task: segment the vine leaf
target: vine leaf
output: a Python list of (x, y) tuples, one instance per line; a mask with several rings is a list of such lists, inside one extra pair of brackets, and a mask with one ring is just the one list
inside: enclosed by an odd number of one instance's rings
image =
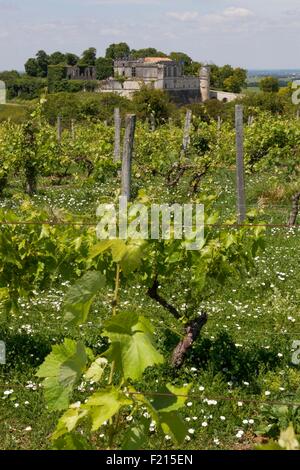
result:
[(108, 361), (104, 358), (100, 357), (93, 362), (85, 374), (85, 378), (92, 381), (97, 382), (99, 382), (103, 374), (103, 373)]
[(185, 422), (177, 412), (184, 407), (185, 403), (188, 398), (188, 394), (192, 385), (190, 385), (181, 388), (170, 385), (172, 384), (167, 384), (164, 388), (159, 390), (158, 394), (162, 394), (154, 397), (153, 401), (150, 402), (146, 396), (135, 391), (132, 387), (129, 389), (135, 399), (147, 407), (148, 411), (151, 415), (153, 420), (160, 426), (164, 433), (172, 436), (174, 440), (180, 445), (184, 440), (187, 434), (187, 426)]
[(105, 328), (103, 334), (109, 338), (111, 344), (108, 350), (104, 355), (109, 361), (115, 361), (117, 369), (122, 374), (125, 379), (139, 380), (146, 368), (156, 364), (160, 364), (164, 362), (163, 357), (156, 349), (154, 345), (154, 339), (152, 327), (148, 320), (138, 314), (125, 312), (114, 317), (105, 323)]
[(140, 423), (136, 426), (131, 428), (126, 434), (125, 438), (122, 444), (122, 450), (139, 450), (146, 444), (148, 440), (147, 436), (147, 432), (149, 428), (149, 424), (145, 418), (142, 418)]
[(116, 239), (114, 240), (104, 240), (93, 246), (90, 250), (89, 254), (91, 259), (95, 258), (100, 255), (109, 250), (111, 251), (112, 259), (114, 263), (119, 263), (124, 274), (128, 275), (138, 269), (141, 263), (142, 258), (145, 246), (146, 246), (146, 241), (141, 239), (131, 240), (127, 243), (121, 239)]
[(89, 410), (82, 410), (80, 406), (71, 405), (69, 409), (62, 415), (58, 422), (55, 430), (51, 437), (52, 441), (56, 442), (60, 438), (68, 433), (72, 432), (76, 427), (80, 420), (87, 416)]
[(72, 433), (66, 434), (62, 436), (55, 441), (53, 445), (54, 450), (93, 450), (93, 448), (89, 442), (82, 436), (77, 433), (73, 432)]
[(86, 322), (91, 306), (98, 292), (105, 287), (106, 280), (104, 275), (97, 271), (88, 272), (70, 288), (65, 297), (64, 310), (64, 321), (69, 324), (81, 324)]
[(119, 411), (121, 407), (131, 405), (132, 401), (130, 398), (126, 397), (123, 392), (113, 387), (109, 387), (109, 388), (99, 391), (93, 394), (88, 400), (86, 404), (82, 406), (82, 409), (87, 410), (90, 417), (92, 421), (92, 431), (98, 430), (105, 422), (113, 417)]
[(52, 351), (46, 358), (44, 362), (37, 371), (37, 377), (44, 378), (43, 385), (45, 389), (45, 398), (50, 410), (65, 410), (69, 405), (69, 399), (75, 385), (85, 369), (89, 354), (82, 342), (78, 342), (66, 338), (63, 344), (53, 346)]

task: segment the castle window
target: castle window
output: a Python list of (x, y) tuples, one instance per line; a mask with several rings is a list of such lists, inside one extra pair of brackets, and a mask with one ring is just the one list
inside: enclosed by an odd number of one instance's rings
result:
[(132, 77), (136, 77), (136, 67), (132, 67)]

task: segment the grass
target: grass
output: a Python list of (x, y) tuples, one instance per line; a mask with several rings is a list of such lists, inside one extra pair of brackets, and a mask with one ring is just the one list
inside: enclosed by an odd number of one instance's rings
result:
[(0, 122), (3, 122), (9, 120), (16, 123), (21, 123), (25, 120), (28, 113), (28, 107), (29, 106), (21, 104), (9, 103), (4, 105), (0, 105)]
[[(300, 369), (291, 363), (293, 340), (300, 340), (300, 294), (299, 251), (300, 229), (268, 228), (266, 234), (266, 251), (257, 257), (255, 272), (245, 278), (231, 281), (202, 306), (208, 311), (209, 320), (187, 361), (180, 372), (171, 371), (167, 364), (147, 372), (138, 389), (149, 391), (157, 390), (158, 383), (171, 382), (180, 385), (193, 383), (192, 396), (182, 413), (189, 426), (185, 449), (252, 449), (261, 434), (276, 432), (291, 420), (300, 432), (300, 419), (296, 408), (291, 418), (289, 408), (280, 414), (279, 408), (267, 403), (299, 401)], [(104, 319), (110, 314), (112, 292), (108, 292), (95, 304), (91, 321), (79, 330), (66, 329), (62, 323), (62, 299), (69, 285), (55, 285), (49, 291), (40, 293), (30, 302), (21, 301), (21, 314), (0, 323), (0, 338), (7, 342), (7, 364), (0, 367), (0, 449), (46, 449), (50, 447), (49, 437), (55, 426), (59, 414), (49, 413), (46, 409), (40, 384), (35, 376), (36, 369), (51, 349), (51, 345), (61, 341), (64, 336), (80, 337), (97, 353), (101, 352), (103, 344), (98, 332)], [(91, 189), (83, 184), (66, 188), (53, 187), (43, 179), (41, 194), (35, 197), (35, 205), (65, 208), (75, 214), (94, 215), (98, 199), (114, 193), (116, 182), (108, 181)], [(119, 308), (129, 308), (139, 311), (151, 320), (155, 328), (158, 346), (167, 358), (178, 340), (178, 326), (167, 312), (148, 298), (143, 285), (133, 285), (122, 291)], [(216, 206), (224, 220), (235, 212), (234, 171), (221, 169), (207, 177), (201, 187), (219, 195)], [(286, 224), (290, 208), (289, 194), (283, 193), (280, 199), (266, 199), (261, 218), (271, 224)], [(247, 176), (247, 207), (259, 210), (259, 200), (272, 185), (268, 174)], [(181, 279), (179, 275), (177, 283), (164, 289), (163, 295), (184, 310), (184, 294), (181, 290)], [(168, 192), (162, 182), (149, 178), (147, 191), (153, 192), (158, 200), (175, 198), (176, 194)], [(147, 448), (152, 449), (173, 447), (172, 441), (149, 431)], [(106, 448), (105, 426), (97, 436), (97, 448)], [(83, 401), (91, 389), (91, 384), (85, 383), (78, 392), (78, 399)], [(7, 207), (12, 205), (10, 191), (0, 205)], [(125, 419), (122, 423), (123, 434), (131, 426)], [(185, 181), (181, 181), (180, 195), (186, 194)]]

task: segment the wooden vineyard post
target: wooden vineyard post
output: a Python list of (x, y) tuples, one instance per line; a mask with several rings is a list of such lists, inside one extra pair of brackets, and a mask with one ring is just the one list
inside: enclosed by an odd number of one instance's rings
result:
[(115, 162), (120, 160), (121, 154), (120, 156), (121, 138), (121, 121), (120, 110), (119, 108), (115, 108), (114, 113), (114, 125), (115, 129), (114, 146), (114, 160)]
[(188, 110), (186, 114), (184, 128), (184, 132), (182, 148), (182, 158), (186, 154), (188, 147), (190, 143), (190, 134), (192, 119), (192, 111), (190, 110)]
[(217, 128), (219, 132), (221, 129), (222, 124), (222, 120), (221, 116), (218, 116), (218, 121)]
[(237, 203), (238, 221), (240, 225), (245, 221), (246, 215), (245, 183), (244, 174), (244, 135), (243, 112), (243, 105), (236, 105), (235, 110), (235, 116), (236, 138), (236, 170), (237, 192)]
[(63, 117), (59, 116), (57, 118), (57, 139), (59, 143), (61, 143), (62, 137), (62, 118)]
[(124, 144), (123, 151), (122, 164), (121, 187), (121, 195), (127, 198), (127, 201), (129, 201), (131, 196), (131, 166), (133, 149), (134, 141), (135, 128), (136, 124), (136, 115), (128, 114), (127, 116), (126, 114)]

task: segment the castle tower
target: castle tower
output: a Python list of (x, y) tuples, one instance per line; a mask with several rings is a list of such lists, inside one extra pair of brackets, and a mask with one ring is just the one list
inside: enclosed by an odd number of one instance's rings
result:
[(209, 65), (205, 65), (201, 67), (200, 72), (200, 90), (201, 98), (202, 102), (208, 101), (210, 98), (210, 69)]

